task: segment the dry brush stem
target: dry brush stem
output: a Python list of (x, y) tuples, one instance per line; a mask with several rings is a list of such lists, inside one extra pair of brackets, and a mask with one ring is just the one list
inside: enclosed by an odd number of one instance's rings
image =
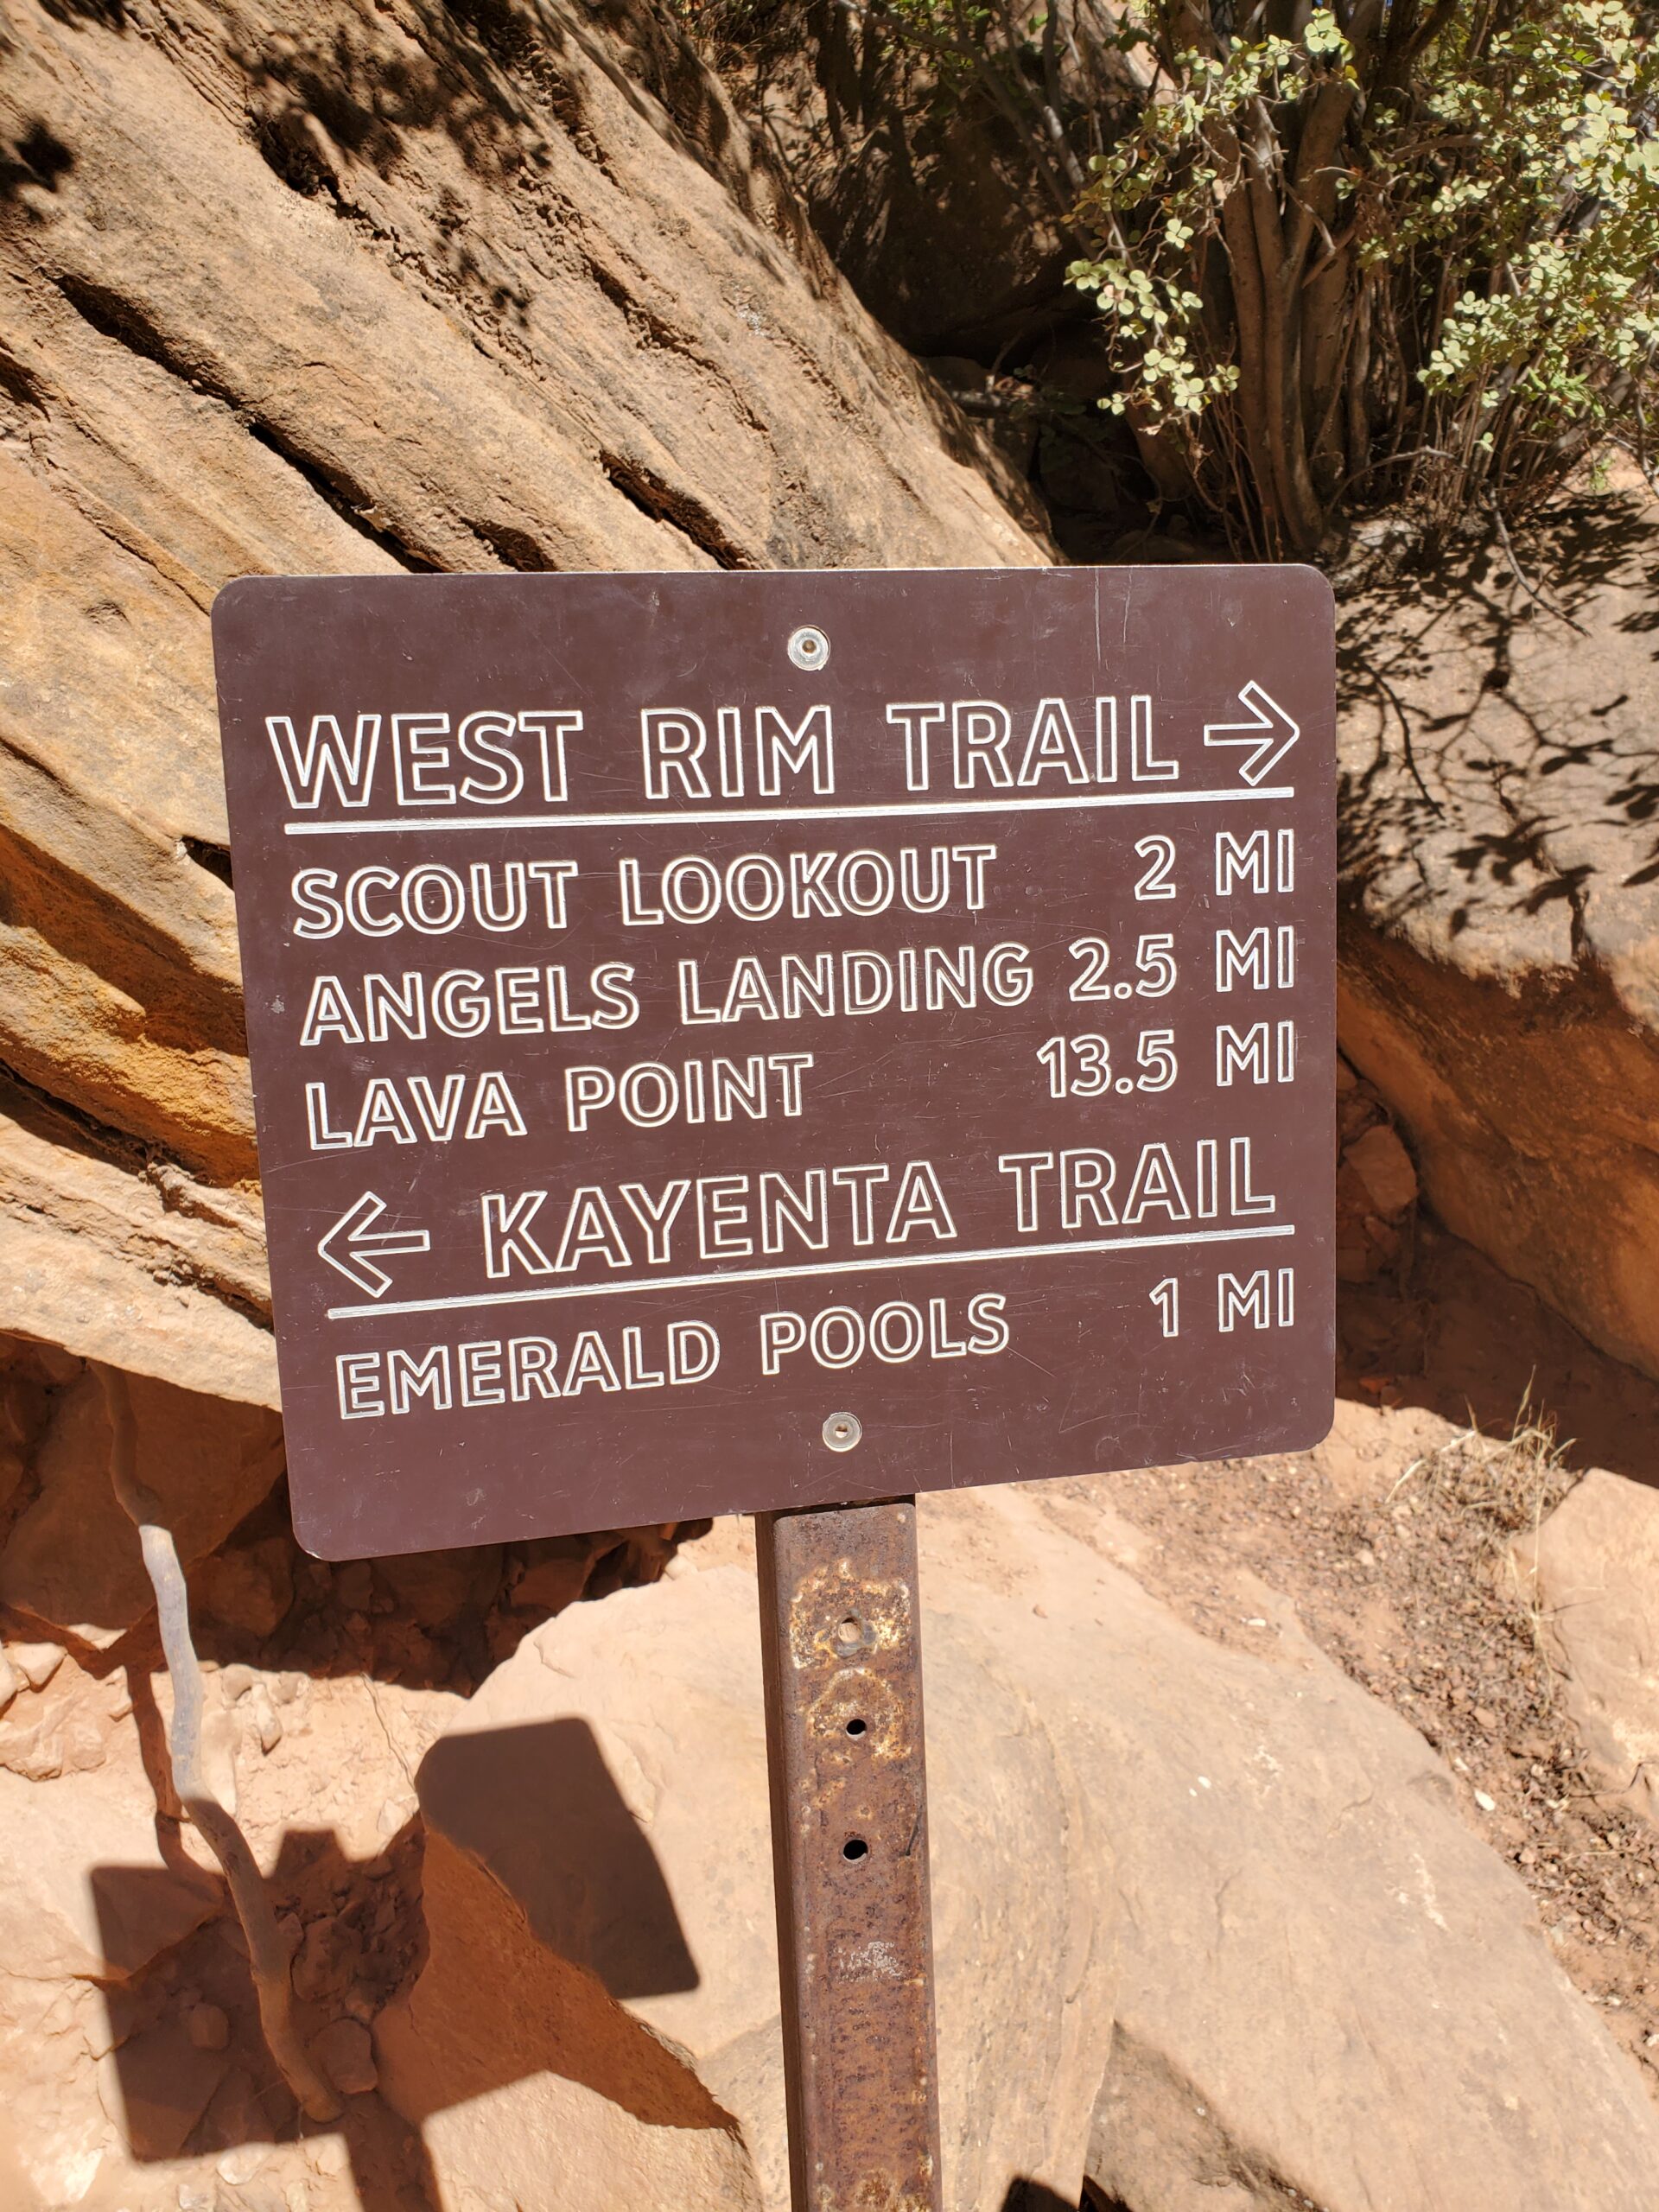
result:
[(1567, 1468), (1553, 1420), (1532, 1407), (1529, 1385), (1505, 1440), (1489, 1440), (1474, 1422), (1406, 1470), (1390, 1492), (1390, 1499), (1417, 1477), (1480, 1530), (1479, 1550), (1490, 1563), (1495, 1591), (1525, 1624), (1539, 1671), (1539, 1694), (1546, 1707), (1553, 1702), (1556, 1687), (1555, 1656), (1536, 1591), (1541, 1524), (1574, 1486), (1578, 1478)]
[(185, 1813), (209, 1846), (223, 1872), (246, 1940), (264, 2040), (296, 2099), (308, 2119), (325, 2123), (339, 2119), (342, 2106), (310, 2058), (293, 2018), (289, 1955), (251, 1849), (237, 1822), (207, 1785), (202, 1770), (200, 1741), (205, 1690), (189, 1626), (186, 1584), (171, 1533), (162, 1519), (159, 1502), (136, 1476), (136, 1427), (126, 1377), (106, 1366), (99, 1370), (111, 1430), (111, 1474), (117, 1498), (138, 1530), (145, 1567), (156, 1594), (162, 1646), (174, 1693), (168, 1744), (175, 1789)]

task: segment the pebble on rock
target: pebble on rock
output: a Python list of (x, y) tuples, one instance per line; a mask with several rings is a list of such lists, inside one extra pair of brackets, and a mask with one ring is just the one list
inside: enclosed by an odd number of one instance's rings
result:
[(263, 1753), (268, 1756), (282, 1740), (283, 1729), (266, 1686), (263, 1681), (255, 1682), (248, 1700), (248, 1707)]
[(55, 1643), (41, 1642), (29, 1643), (10, 1643), (5, 1649), (5, 1657), (32, 1688), (38, 1691), (52, 1679), (66, 1656), (65, 1649)]
[(378, 2074), (370, 2031), (360, 2023), (349, 2018), (334, 2020), (318, 2035), (312, 2045), (313, 2056), (337, 2089), (347, 2095), (365, 2094), (377, 2088)]

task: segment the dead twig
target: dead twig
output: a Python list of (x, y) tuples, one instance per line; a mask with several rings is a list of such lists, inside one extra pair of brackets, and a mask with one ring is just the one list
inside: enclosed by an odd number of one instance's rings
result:
[(173, 1709), (168, 1738), (174, 1786), (183, 1810), (219, 1860), (245, 1937), (264, 2038), (273, 2058), (307, 2117), (321, 2124), (338, 2119), (343, 2107), (312, 2061), (293, 2019), (289, 1961), (262, 1876), (240, 1827), (208, 1786), (202, 1770), (200, 1742), (205, 1688), (189, 1627), (187, 1587), (172, 1534), (162, 1520), (158, 1499), (136, 1478), (136, 1427), (126, 1377), (115, 1369), (99, 1369), (111, 1432), (111, 1476), (117, 1499), (137, 1529), (146, 1569), (155, 1592), (163, 1651), (173, 1688)]
[(1505, 557), (1515, 577), (1527, 594), (1547, 613), (1564, 622), (1580, 635), (1586, 634), (1582, 626), (1563, 609), (1553, 606), (1533, 583), (1521, 567), (1498, 502), (1494, 497), (1489, 500), (1489, 507)]

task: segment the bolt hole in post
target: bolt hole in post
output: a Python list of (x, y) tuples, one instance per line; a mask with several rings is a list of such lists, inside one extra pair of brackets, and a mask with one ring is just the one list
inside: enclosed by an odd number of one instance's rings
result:
[(840, 1621), (836, 1630), (836, 1642), (842, 1648), (849, 1649), (855, 1647), (861, 1641), (863, 1631), (861, 1624), (856, 1617), (849, 1615)]
[(850, 1862), (858, 1862), (868, 1856), (869, 1846), (864, 1839), (855, 1836), (848, 1840), (842, 1847), (842, 1858)]
[(855, 1718), (847, 1721), (845, 1732), (848, 1736), (859, 1738), (867, 1733), (868, 1724), (861, 1718)]

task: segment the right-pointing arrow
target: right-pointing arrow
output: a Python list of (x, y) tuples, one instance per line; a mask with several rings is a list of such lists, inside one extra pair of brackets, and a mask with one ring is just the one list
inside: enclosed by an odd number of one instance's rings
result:
[(365, 1255), (369, 1253), (423, 1252), (430, 1249), (430, 1234), (421, 1229), (374, 1231), (372, 1225), (386, 1211), (385, 1202), (372, 1192), (365, 1192), (316, 1244), (319, 1255), (358, 1287), (377, 1300), (391, 1286), (391, 1277)]
[(1206, 724), (1203, 734), (1205, 746), (1249, 747), (1249, 757), (1238, 764), (1242, 779), (1253, 786), (1261, 783), (1294, 744), (1300, 734), (1299, 724), (1254, 680), (1240, 687), (1239, 703), (1249, 710), (1252, 721)]

